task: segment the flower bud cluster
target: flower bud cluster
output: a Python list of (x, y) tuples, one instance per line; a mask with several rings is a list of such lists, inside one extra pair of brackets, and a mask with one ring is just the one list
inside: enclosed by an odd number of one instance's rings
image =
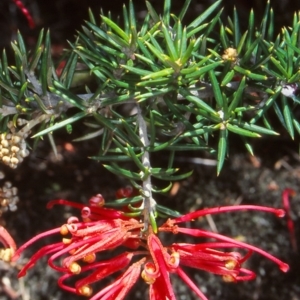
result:
[[(3, 163), (14, 169), (22, 162), (25, 157), (29, 155), (29, 151), (26, 147), (25, 139), (27, 138), (29, 133), (27, 132), (23, 134), (19, 134), (16, 130), (14, 125), (11, 120), (7, 125), (10, 132), (0, 134), (0, 158)], [(17, 125), (20, 126), (24, 125), (28, 122), (23, 119), (17, 119)]]
[(238, 53), (236, 49), (234, 48), (228, 48), (226, 49), (225, 50), (223, 56), (222, 54), (222, 59), (226, 61), (230, 61), (233, 65), (236, 64), (238, 64), (239, 59), (238, 58)]
[(7, 181), (3, 184), (5, 185), (1, 188), (0, 189), (0, 214), (8, 210), (15, 211), (17, 208), (17, 203), (19, 200), (19, 198), (17, 194), (18, 193), (18, 189), (16, 187), (12, 186), (12, 183), (8, 181)]

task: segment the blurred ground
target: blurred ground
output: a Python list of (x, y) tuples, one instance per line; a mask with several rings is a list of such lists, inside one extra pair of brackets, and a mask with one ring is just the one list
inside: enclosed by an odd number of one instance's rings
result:
[[(70, 143), (78, 135), (68, 135), (62, 132), (55, 135), (59, 151), (58, 158), (54, 156), (47, 141), (41, 143), (35, 152), (14, 172), (1, 166), (7, 177), (19, 190), (20, 203), (17, 211), (4, 214), (2, 222), (15, 238), (18, 246), (38, 233), (61, 225), (72, 212), (67, 209), (56, 207), (49, 211), (45, 209), (47, 202), (52, 199), (63, 198), (80, 202), (86, 202), (90, 196), (100, 192), (108, 199), (113, 199), (115, 190), (127, 184), (122, 179), (114, 177), (106, 172), (101, 165), (86, 158), (97, 153), (97, 140), (86, 143)], [(204, 157), (204, 153), (181, 155), (177, 163), (184, 170), (193, 168), (195, 171), (192, 177), (178, 185), (179, 189), (176, 195), (162, 198), (160, 203), (183, 212), (199, 208), (233, 204), (237, 202), (245, 204), (259, 204), (280, 207), (281, 203), (281, 193), (285, 187), (293, 188), (298, 194), (291, 200), (292, 217), (295, 222), (298, 246), (300, 250), (300, 189), (299, 185), (300, 167), (298, 148), (299, 140), (291, 143), (289, 138), (283, 133), (280, 139), (263, 139), (254, 145), (256, 157), (251, 159), (239, 145), (239, 140), (232, 140), (230, 156), (220, 176), (216, 179), (216, 171), (214, 167), (194, 164), (189, 159), (194, 156)], [(219, 277), (200, 272), (190, 272), (191, 275), (210, 300), (300, 300), (300, 254), (292, 250), (285, 219), (280, 219), (261, 213), (236, 213), (213, 217), (213, 221), (218, 231), (234, 237), (244, 236), (247, 242), (252, 243), (279, 257), (291, 265), (291, 270), (286, 274), (281, 273), (275, 264), (255, 254), (247, 266), (258, 273), (256, 281), (236, 284), (223, 283)], [(19, 27), (28, 45), (33, 45), (40, 27), (50, 28), (53, 42), (58, 52), (66, 45), (65, 39), (72, 40), (76, 30), (80, 29), (83, 19), (87, 19), (87, 6), (98, 12), (101, 6), (106, 11), (110, 10), (115, 14), (119, 13), (122, 1), (72, 0), (32, 0), (24, 1), (37, 23), (37, 29), (29, 30), (25, 19), (10, 0), (1, 0), (0, 5), (0, 47), (8, 47)], [(25, 256), (14, 265), (0, 264), (0, 300), (75, 300), (84, 298), (65, 293), (58, 288), (56, 281), (58, 274), (46, 267), (46, 262), (37, 264), (35, 268), (29, 271), (27, 276), (19, 281), (15, 278), (18, 270), (37, 249), (45, 243), (41, 243), (25, 252)], [(271, 1), (276, 13), (278, 26), (290, 24), (292, 11), (300, 8), (300, 1)], [(229, 0), (224, 2), (225, 10), (230, 11), (235, 4), (241, 15), (241, 20), (246, 20), (251, 5), (257, 14), (263, 13), (263, 1)], [(195, 299), (186, 289), (184, 285), (174, 278), (178, 299), (183, 300)], [(213, 1), (202, 1), (194, 0), (188, 17), (193, 18), (207, 5)], [(140, 284), (128, 299), (146, 299), (145, 293), (146, 286)], [(144, 1), (135, 0), (137, 12), (144, 10)], [(209, 229), (208, 221), (204, 219), (197, 225)], [(175, 11), (184, 1), (173, 1)], [(160, 5), (162, 0), (150, 1), (155, 5)], [(165, 242), (171, 242), (167, 236)], [(160, 158), (152, 157), (159, 162)]]

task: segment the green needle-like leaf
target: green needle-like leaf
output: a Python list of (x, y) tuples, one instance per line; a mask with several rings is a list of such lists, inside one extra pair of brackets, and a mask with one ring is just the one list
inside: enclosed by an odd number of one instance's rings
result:
[(155, 79), (162, 77), (170, 76), (170, 75), (174, 74), (174, 69), (172, 68), (168, 68), (161, 70), (162, 71), (154, 72), (143, 77), (142, 76), (142, 80)]
[(162, 213), (164, 215), (168, 217), (172, 217), (174, 218), (182, 216), (180, 213), (174, 210), (173, 210), (161, 205), (157, 205), (156, 208), (158, 212), (158, 213)]
[(262, 136), (261, 135), (255, 132), (250, 131), (242, 128), (236, 125), (233, 125), (229, 123), (226, 126), (227, 129), (232, 132), (246, 137), (258, 138)]
[(105, 202), (105, 207), (124, 207), (130, 204), (140, 203), (143, 198), (142, 196), (136, 196), (134, 197), (118, 199), (114, 201)]
[(129, 124), (129, 122), (124, 119), (121, 120), (123, 126), (126, 131), (128, 135), (128, 140), (131, 140), (134, 144), (134, 146), (142, 147), (144, 146), (140, 139), (139, 135), (133, 129)]
[(87, 115), (87, 113), (85, 112), (79, 112), (71, 117), (55, 124), (43, 130), (32, 136), (32, 138), (34, 138), (39, 137), (56, 130), (66, 126), (75, 122), (81, 119)]
[(86, 103), (78, 96), (74, 94), (67, 89), (60, 83), (56, 81), (53, 81), (53, 83), (54, 87), (49, 87), (49, 90), (54, 93), (55, 93), (74, 106), (80, 108), (78, 109), (85, 110), (86, 108)]
[(233, 120), (232, 123), (233, 124), (250, 131), (255, 132), (259, 134), (275, 135), (279, 135), (278, 133), (274, 131), (257, 125), (251, 124), (244, 122), (240, 122), (236, 120)]
[(182, 7), (182, 8), (179, 14), (178, 15), (179, 20), (182, 20), (184, 17), (189, 7), (192, 0), (186, 0), (183, 6)]
[(226, 128), (221, 128), (219, 138), (218, 146), (217, 165), (217, 176), (219, 175), (222, 169), (225, 159), (227, 152), (227, 137), (228, 133)]
[(167, 175), (164, 173), (160, 173), (152, 174), (152, 176), (161, 180), (173, 181), (182, 180), (187, 178), (191, 176), (193, 172), (194, 171), (190, 171), (188, 172), (183, 174), (177, 175)]
[(129, 36), (115, 23), (110, 19), (102, 15), (101, 17), (104, 22), (114, 31), (118, 34), (121, 38), (122, 39), (128, 43), (129, 43)]
[(143, 153), (142, 153), (138, 155), (136, 155), (132, 147), (128, 144), (126, 146), (128, 153), (130, 156), (132, 160), (137, 166), (139, 169), (145, 173), (146, 172), (145, 165), (144, 167), (141, 161), (141, 157)]
[(239, 86), (237, 90), (234, 94), (234, 97), (231, 103), (230, 104), (228, 109), (229, 113), (235, 110), (236, 107), (240, 104), (242, 99), (242, 95), (243, 95), (246, 84), (246, 77), (244, 76), (241, 81)]
[[(220, 62), (209, 63), (209, 64), (205, 66), (201, 66), (196, 69), (199, 69), (186, 75), (186, 79), (199, 79), (199, 77), (203, 74), (205, 74), (219, 66), (224, 62), (218, 61)], [(183, 71), (182, 73), (184, 74)]]
[(215, 99), (218, 105), (218, 108), (223, 110), (224, 114), (227, 115), (227, 103), (223, 96), (220, 88), (220, 84), (217, 80), (216, 75), (215, 77), (215, 72), (211, 70), (210, 72), (209, 70), (209, 75), (211, 82), (214, 94)]
[(69, 58), (61, 74), (60, 79), (61, 80), (63, 79), (64, 86), (68, 89), (71, 87), (73, 81), (74, 75), (74, 73), (76, 69), (78, 59), (78, 55), (76, 53), (72, 53)]
[(253, 73), (249, 70), (244, 69), (241, 67), (236, 65), (234, 68), (235, 71), (244, 75), (245, 75), (250, 78), (254, 80), (260, 81), (264, 81), (268, 79), (269, 78), (265, 75), (254, 73)]
[(152, 18), (155, 23), (158, 23), (160, 20), (160, 18), (153, 7), (148, 0), (147, 2), (146, 0), (146, 4), (148, 11)]
[(210, 16), (217, 8), (221, 3), (223, 1), (219, 0), (218, 0), (206, 10), (196, 18), (193, 22), (188, 25), (187, 30), (187, 35), (188, 39), (189, 37), (197, 32), (197, 28), (199, 28), (199, 25), (203, 23), (206, 19), (210, 17)]
[(165, 24), (162, 24), (162, 31), (164, 35), (165, 40), (168, 52), (168, 53), (172, 60), (174, 60), (174, 61), (178, 59), (178, 54), (175, 47), (174, 42), (170, 34), (169, 28), (167, 28)]
[(50, 33), (51, 32), (47, 31), (45, 39), (44, 51), (43, 52), (41, 62), (41, 83), (42, 87), (43, 95), (46, 95), (48, 86), (49, 84), (48, 77), (49, 79), (49, 74), (52, 74), (52, 69), (51, 50), (50, 37)]
[(234, 14), (234, 44), (235, 48), (238, 48), (239, 43), (241, 39), (241, 35), (239, 23), (239, 20), (236, 8), (235, 7), (233, 12)]
[(188, 91), (184, 89), (180, 89), (180, 93), (188, 100), (196, 105), (200, 108), (204, 110), (213, 115), (218, 116), (218, 113), (210, 106), (204, 101), (197, 97), (190, 94), (189, 91)]
[[(182, 66), (182, 68), (191, 57), (192, 53), (194, 50), (194, 48), (196, 40), (192, 39), (189, 44), (187, 49), (185, 50), (183, 54), (180, 58), (180, 62)], [(180, 50), (183, 51), (183, 49)]]
[(171, 4), (171, 0), (164, 0), (164, 6), (163, 17), (163, 21), (166, 26), (169, 26), (170, 20), (170, 14)]
[(142, 180), (142, 176), (139, 174), (138, 173), (121, 168), (121, 167), (114, 163), (110, 164), (112, 165), (103, 165), (106, 169), (116, 175), (120, 176), (133, 180)]
[(288, 102), (286, 97), (282, 96), (282, 100), (283, 112), (285, 122), (287, 130), (289, 133), (292, 139), (294, 139), (294, 132), (293, 119), (290, 107), (289, 108)]

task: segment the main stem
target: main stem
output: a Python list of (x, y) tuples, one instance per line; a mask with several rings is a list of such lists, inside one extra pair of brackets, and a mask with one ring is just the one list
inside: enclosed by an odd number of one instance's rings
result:
[[(149, 227), (149, 224), (152, 224), (154, 219), (155, 213), (156, 201), (152, 197), (152, 191), (151, 176), (150, 174), (144, 177), (143, 184), (143, 205), (144, 211), (143, 209), (144, 221), (144, 231), (147, 231)], [(137, 118), (139, 129), (139, 136), (144, 148), (148, 147), (150, 143), (148, 138), (147, 131), (147, 125), (143, 117), (142, 111), (138, 103), (137, 106)], [(148, 151), (144, 149), (144, 152), (142, 156), (142, 163), (146, 170), (150, 170), (151, 168), (150, 160)]]

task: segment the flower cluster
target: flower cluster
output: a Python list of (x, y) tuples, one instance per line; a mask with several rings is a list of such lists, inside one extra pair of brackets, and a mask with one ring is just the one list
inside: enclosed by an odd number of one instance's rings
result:
[(17, 209), (17, 205), (16, 205), (19, 200), (19, 198), (17, 194), (18, 193), (18, 189), (16, 187), (12, 186), (12, 183), (8, 181), (6, 181), (3, 186), (4, 187), (0, 188), (0, 215), (9, 209), (10, 211), (14, 211)]
[[(58, 282), (60, 287), (72, 293), (88, 296), (90, 300), (123, 299), (140, 278), (149, 285), (149, 299), (154, 300), (168, 299), (172, 300), (176, 299), (170, 279), (173, 274), (180, 277), (200, 299), (207, 299), (192, 280), (184, 273), (183, 267), (190, 267), (210, 272), (221, 276), (225, 281), (234, 282), (255, 279), (255, 273), (241, 266), (253, 252), (259, 253), (277, 264), (284, 273), (289, 269), (288, 265), (261, 249), (243, 242), (215, 233), (196, 228), (187, 228), (180, 225), (185, 222), (191, 221), (208, 214), (249, 210), (253, 210), (272, 213), (279, 217), (284, 217), (284, 210), (260, 206), (253, 206), (247, 205), (210, 208), (196, 211), (174, 219), (169, 219), (159, 228), (156, 235), (151, 227), (146, 231), (143, 223), (134, 218), (126, 217), (126, 213), (113, 209), (103, 207), (104, 203), (103, 197), (99, 194), (90, 199), (87, 206), (65, 200), (56, 200), (49, 203), (49, 208), (57, 204), (71, 206), (81, 210), (81, 220), (73, 216), (69, 218), (66, 224), (38, 235), (19, 248), (12, 259), (17, 260), (25, 249), (33, 243), (43, 237), (59, 233), (63, 236), (61, 241), (43, 247), (32, 256), (20, 272), (18, 276), (24, 276), (29, 268), (33, 267), (42, 256), (49, 256), (48, 263), (51, 268), (63, 273)], [(213, 239), (213, 241), (204, 241), (193, 244), (185, 243), (173, 243), (165, 246), (158, 237), (160, 233), (184, 234), (198, 238), (204, 238)], [(101, 290), (93, 293), (92, 284), (117, 273), (122, 274)], [(72, 285), (68, 284), (68, 280), (79, 274), (85, 274)], [(108, 253), (114, 257), (106, 259)], [(123, 250), (115, 253), (114, 249)], [(236, 249), (243, 250), (239, 253)]]
[[(20, 134), (16, 132), (14, 123), (12, 121), (8, 121), (7, 127), (11, 132), (0, 134), (0, 158), (3, 163), (14, 169), (18, 166), (18, 164), (22, 162), (25, 157), (29, 155), (29, 151), (26, 147), (25, 139), (27, 138), (29, 133)], [(27, 121), (23, 119), (17, 119), (17, 125), (20, 126), (25, 125)]]
[(227, 48), (226, 50), (225, 48), (224, 55), (223, 53), (222, 58), (223, 60), (232, 62), (234, 64), (238, 62), (238, 54), (236, 49), (234, 48)]

